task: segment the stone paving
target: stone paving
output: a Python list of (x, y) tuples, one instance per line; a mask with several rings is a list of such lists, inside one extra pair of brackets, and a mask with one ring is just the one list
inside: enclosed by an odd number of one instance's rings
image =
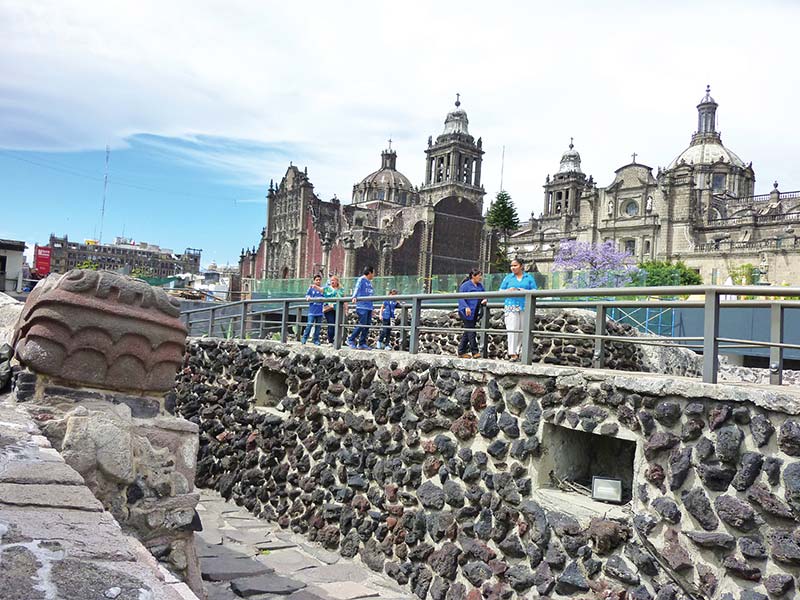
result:
[(375, 573), (356, 559), (346, 559), (311, 543), (301, 536), (250, 515), (246, 510), (226, 501), (214, 491), (202, 490), (198, 509), (203, 525), (203, 531), (196, 533), (196, 543), (208, 600), (237, 600), (244, 597), (254, 600), (282, 599), (295, 600), (352, 600), (373, 598), (383, 600), (406, 600), (412, 596), (387, 577)]
[(64, 462), (60, 455), (40, 433), (28, 414), (5, 396), (0, 395), (0, 599), (9, 600), (198, 600), (187, 586), (170, 575), (137, 540), (123, 533), (117, 523), (85, 485), (82, 477)]

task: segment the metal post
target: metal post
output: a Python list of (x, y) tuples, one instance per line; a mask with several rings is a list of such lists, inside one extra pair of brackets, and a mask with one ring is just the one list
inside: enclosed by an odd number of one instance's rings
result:
[(401, 308), (401, 317), (400, 322), (401, 326), (400, 337), (400, 350), (405, 350), (408, 337), (408, 333), (406, 329), (408, 325), (408, 306), (404, 304)]
[[(782, 304), (776, 303), (771, 304), (770, 319), (770, 341), (773, 343), (783, 343), (783, 333), (784, 311)], [(770, 384), (777, 385), (782, 385), (783, 355), (783, 348), (779, 347), (771, 347), (769, 368), (770, 374)]]
[(244, 301), (241, 308), (241, 319), (239, 335), (240, 339), (246, 339), (246, 323), (248, 308), (248, 302)]
[(411, 313), (411, 326), (409, 348), (409, 354), (417, 354), (419, 350), (419, 339), (418, 330), (421, 320), (421, 308), (422, 302), (421, 298), (416, 297), (412, 300)]
[[(605, 360), (605, 340), (596, 337), (595, 341), (592, 365), (595, 368), (603, 368)], [(597, 304), (596, 309), (595, 335), (605, 335), (607, 330), (606, 327), (606, 306), (603, 304)]]
[(522, 312), (522, 349), (520, 359), (522, 364), (530, 365), (532, 363), (533, 347), (533, 340), (532, 331), (534, 324), (534, 320), (536, 305), (536, 298), (532, 295), (525, 296), (525, 306)]
[[(483, 358), (488, 358), (489, 336), (488, 331), (483, 331), (481, 334), (481, 353)], [(480, 327), (485, 330), (489, 330), (490, 324), (490, 317), (488, 304), (482, 308), (481, 323)]]
[(720, 307), (719, 294), (715, 289), (705, 291), (704, 324), (703, 357), (703, 382), (708, 383), (717, 383), (718, 368), (719, 334), (719, 315)]
[(264, 333), (265, 324), (267, 317), (267, 310), (258, 313), (259, 318), (258, 339), (264, 339), (265, 331)]
[(287, 343), (288, 339), (289, 319), (289, 313), (290, 305), (288, 301), (282, 302), (281, 323), (281, 330), (280, 339), (282, 343)]
[(296, 337), (298, 341), (301, 340), (303, 331), (303, 307), (299, 306), (296, 310)]
[(208, 333), (207, 331), (209, 337), (213, 337), (215, 321), (215, 307), (211, 307), (209, 312)]
[(344, 339), (344, 332), (345, 334), (344, 326), (346, 314), (346, 302), (336, 302), (336, 309), (334, 325), (334, 347), (336, 350), (341, 349)]

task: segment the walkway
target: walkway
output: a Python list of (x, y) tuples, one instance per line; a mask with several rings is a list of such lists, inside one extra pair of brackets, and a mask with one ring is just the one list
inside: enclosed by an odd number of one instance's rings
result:
[(301, 536), (282, 529), (277, 525), (254, 517), (244, 509), (226, 501), (214, 491), (201, 490), (201, 501), (198, 509), (203, 525), (203, 531), (197, 533), (197, 544), (208, 600), (241, 600), (242, 596), (254, 600), (282, 599), (289, 600), (351, 600), (373, 598), (384, 600), (407, 600), (411, 595), (387, 577), (375, 573), (355, 559), (348, 559), (310, 543)]

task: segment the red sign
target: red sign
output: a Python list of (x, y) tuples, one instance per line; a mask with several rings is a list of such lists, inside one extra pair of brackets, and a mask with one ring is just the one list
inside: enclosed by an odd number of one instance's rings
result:
[(51, 249), (48, 245), (43, 247), (36, 245), (34, 255), (34, 268), (40, 276), (45, 276), (49, 274), (51, 269)]

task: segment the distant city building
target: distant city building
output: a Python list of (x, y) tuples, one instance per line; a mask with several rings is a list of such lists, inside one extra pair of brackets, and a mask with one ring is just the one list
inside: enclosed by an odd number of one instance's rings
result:
[(23, 269), (24, 261), (24, 252), (26, 248), (25, 242), (21, 241), (0, 239), (0, 292), (18, 292), (22, 290)]
[(317, 196), (306, 171), (291, 165), (278, 185), (271, 181), (268, 193), (268, 218), (258, 246), (241, 252), (240, 263), (243, 291), (247, 292), (247, 279), (304, 278), (316, 273), (355, 276), (367, 265), (374, 266), (378, 275), (405, 275), (427, 280), (434, 274), (465, 274), (472, 268), (486, 265), (491, 238), (484, 226), (483, 207), (484, 188), (481, 183), (482, 141), (469, 134), (467, 115), (457, 99), (455, 109), (446, 115), (443, 133), (434, 140), (430, 136), (426, 150), (425, 180), (421, 187), (415, 187), (407, 177), (397, 170), (397, 154), (390, 144), (381, 154), (381, 167), (354, 185), (350, 204), (343, 204), (337, 197), (325, 202)]
[(183, 273), (199, 273), (201, 250), (188, 248), (181, 254), (175, 254), (172, 250), (144, 242), (135, 242), (131, 239), (118, 237), (110, 244), (101, 244), (94, 240), (86, 240), (82, 243), (68, 240), (68, 236), (58, 237), (51, 234), (49, 241), (51, 252), (51, 272), (63, 273), (87, 261), (95, 263), (98, 269), (115, 271), (120, 270), (130, 272), (135, 270), (153, 277), (168, 277)]
[(560, 242), (567, 239), (601, 244), (610, 240), (633, 255), (637, 261), (656, 260), (681, 260), (700, 273), (706, 283), (723, 283), (731, 269), (745, 263), (753, 264), (773, 282), (800, 283), (800, 192), (780, 192), (776, 181), (770, 194), (754, 195), (755, 177), (753, 167), (722, 144), (720, 132), (716, 128), (717, 103), (711, 96), (709, 87), (698, 105), (698, 127), (691, 137), (690, 145), (666, 166), (653, 174), (652, 168), (637, 161), (637, 154), (632, 154), (632, 161), (616, 170), (612, 182), (604, 187), (597, 186), (593, 178), (582, 171), (580, 156), (571, 140), (568, 150), (562, 155), (558, 172), (546, 178), (544, 186), (544, 212), (523, 225), (511, 238), (509, 252), (535, 262), (541, 272), (549, 272)]

